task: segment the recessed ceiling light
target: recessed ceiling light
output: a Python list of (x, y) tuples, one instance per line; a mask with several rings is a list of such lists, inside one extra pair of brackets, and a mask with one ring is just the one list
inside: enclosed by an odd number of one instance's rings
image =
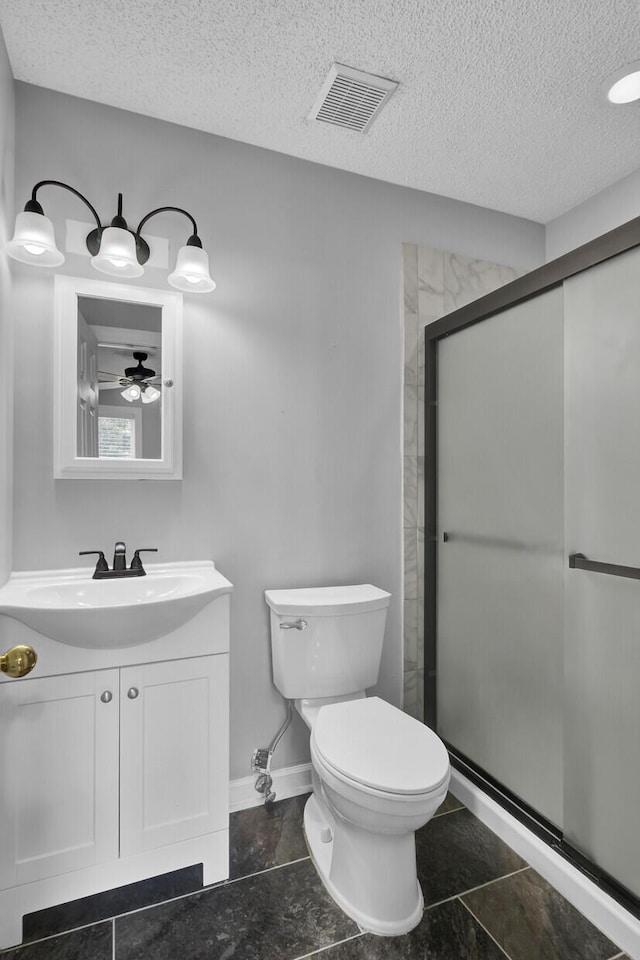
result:
[(615, 104), (626, 104), (640, 99), (640, 61), (636, 61), (621, 68), (606, 79), (605, 86), (605, 91), (608, 101)]

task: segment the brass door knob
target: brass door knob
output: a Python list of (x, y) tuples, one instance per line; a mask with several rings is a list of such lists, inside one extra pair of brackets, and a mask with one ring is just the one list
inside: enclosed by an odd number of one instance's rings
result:
[(27, 645), (16, 645), (0, 655), (0, 671), (5, 673), (10, 677), (16, 678), (21, 677), (29, 673), (35, 667), (37, 660), (37, 655), (34, 649)]

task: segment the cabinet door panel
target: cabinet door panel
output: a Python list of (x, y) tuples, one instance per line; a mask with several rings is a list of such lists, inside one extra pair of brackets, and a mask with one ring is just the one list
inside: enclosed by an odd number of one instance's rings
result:
[(126, 856), (226, 828), (228, 819), (228, 656), (218, 655), (125, 668), (121, 672), (121, 855)]
[[(0, 806), (3, 816), (3, 828), (0, 834), (0, 887), (28, 882), (94, 865), (118, 857), (117, 803), (118, 798), (118, 670), (111, 670), (51, 678), (24, 680), (3, 684), (0, 690), (0, 771)], [(107, 689), (113, 696), (109, 703), (102, 702), (99, 695)]]

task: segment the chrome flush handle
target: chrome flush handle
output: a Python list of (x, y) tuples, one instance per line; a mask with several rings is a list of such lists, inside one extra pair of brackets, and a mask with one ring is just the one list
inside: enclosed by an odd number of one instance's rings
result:
[(293, 629), (302, 630), (306, 629), (308, 625), (307, 621), (303, 619), (298, 619), (297, 621), (291, 622), (284, 622), (280, 623), (280, 629), (287, 630)]

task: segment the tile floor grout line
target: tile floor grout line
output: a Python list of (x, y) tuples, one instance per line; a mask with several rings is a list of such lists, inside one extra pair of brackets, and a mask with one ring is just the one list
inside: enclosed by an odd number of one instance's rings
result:
[(311, 858), (308, 853), (305, 857), (300, 857), (296, 860), (289, 860), (285, 863), (276, 863), (271, 867), (265, 867), (264, 870), (258, 870), (254, 873), (248, 873), (241, 877), (234, 877), (233, 880), (226, 880), (225, 883), (236, 883), (240, 880), (246, 880), (250, 877), (259, 877), (261, 873), (268, 873), (272, 870), (280, 870), (284, 867), (290, 867), (292, 863), (302, 863), (303, 860), (310, 860)]
[(430, 910), (437, 907), (450, 902), (458, 898), (459, 894), (455, 894), (442, 900), (434, 902), (434, 903), (424, 907), (423, 914)]
[(470, 915), (486, 933), (508, 960), (512, 960), (510, 956), (502, 945), (498, 941), (482, 922), (473, 912), (469, 906), (459, 897), (459, 899), (463, 907), (468, 911)]
[(190, 896), (199, 895), (219, 888), (226, 887), (237, 882), (308, 860), (308, 856), (282, 864), (277, 864), (270, 868), (240, 877), (222, 881), (193, 890), (175, 897), (142, 906), (132, 910), (103, 917), (77, 926), (59, 930), (49, 934), (6, 948), (0, 949), (0, 959), (7, 950), (15, 950), (50, 940), (54, 938), (83, 930), (103, 923), (112, 922), (115, 936), (115, 921), (122, 918), (184, 899)]
[(466, 809), (463, 804), (461, 806), (450, 810), (444, 811), (441, 813), (436, 813), (431, 819), (436, 819), (443, 816)]
[(140, 912), (162, 906), (166, 904), (173, 903), (191, 896), (198, 896), (208, 892), (223, 888), (226, 888), (236, 883), (296, 864), (311, 859), (307, 856), (302, 858), (282, 864), (277, 864), (269, 868), (239, 877), (225, 880), (191, 891), (169, 899), (139, 907), (133, 910), (127, 911), (113, 915), (113, 920), (119, 919), (136, 914)]
[(335, 947), (362, 937), (366, 935), (365, 932), (360, 932), (352, 936), (317, 949), (311, 953), (307, 953), (294, 959), (297, 960), (306, 960), (309, 958), (319, 956), (323, 953), (327, 952)]
[(112, 918), (112, 960), (115, 960), (116, 956), (115, 931), (115, 918)]
[[(310, 856), (308, 855), (292, 861), (288, 861), (282, 864), (276, 864), (271, 867), (253, 873), (223, 881), (220, 885), (229, 885), (253, 877), (261, 875), (265, 873), (280, 869), (306, 860), (310, 860)], [(203, 890), (208, 889), (213, 889), (215, 885), (208, 887), (203, 887)]]
[(0, 948), (0, 960), (3, 955), (11, 951), (16, 951), (60, 937), (66, 936), (69, 934), (78, 932), (102, 924), (113, 922), (114, 917), (104, 917), (102, 919), (86, 923), (79, 926), (59, 931), (5, 948)]
[(519, 874), (532, 869), (530, 865), (526, 864), (525, 866), (500, 877), (495, 878), (485, 883), (461, 892), (456, 895), (461, 897), (490, 885), (494, 884)]
[(495, 878), (482, 884), (455, 894), (429, 905), (425, 906), (425, 911), (441, 905), (468, 894), (523, 872), (532, 868), (528, 865), (524, 867), (503, 876)]
[(620, 958), (622, 958), (626, 956), (624, 952), (625, 951), (620, 951), (611, 957), (607, 959), (610, 960), (620, 960)]

